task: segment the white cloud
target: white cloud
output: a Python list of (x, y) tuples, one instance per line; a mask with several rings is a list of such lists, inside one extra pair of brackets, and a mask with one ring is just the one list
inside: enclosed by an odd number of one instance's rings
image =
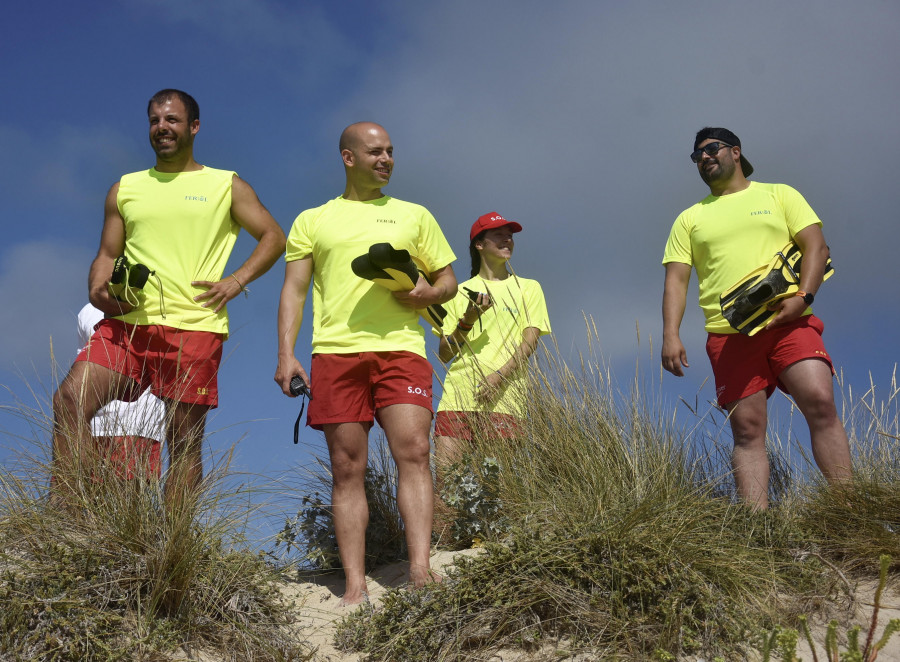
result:
[(87, 273), (93, 256), (85, 249), (49, 242), (34, 242), (9, 246), (0, 257), (0, 327), (4, 330), (0, 344), (0, 368), (7, 369), (13, 368), (26, 369), (33, 365), (44, 375), (43, 367), (50, 365), (52, 341), (53, 357), (64, 369), (71, 363), (78, 346), (75, 322), (78, 310), (87, 302)]
[[(900, 135), (893, 118), (900, 91), (891, 60), (900, 9), (877, 2), (858, 5), (766, 2), (738, 5), (694, 1), (682, 3), (559, 3), (537, 10), (513, 2), (429, 4), (395, 14), (410, 38), (379, 54), (361, 88), (334, 111), (335, 125), (367, 117), (385, 123), (395, 143), (396, 168), (389, 193), (426, 204), (435, 214), (460, 257), (456, 273), (467, 274), (466, 230), (477, 215), (494, 209), (524, 224), (514, 261), (518, 272), (542, 282), (563, 345), (580, 342), (582, 309), (599, 320), (604, 350), (614, 358), (633, 354), (635, 320), (645, 332), (659, 336), (663, 245), (676, 214), (708, 193), (687, 157), (695, 130), (709, 123), (729, 126), (743, 139), (760, 181), (783, 181), (801, 190), (826, 222), (826, 234), (841, 254), (841, 278), (828, 283), (826, 296), (855, 298), (853, 306), (862, 314), (882, 296), (859, 291), (860, 280), (896, 281), (894, 248), (900, 240), (896, 215), (900, 194), (891, 179)], [(684, 335), (703, 337), (694, 298)], [(879, 128), (872, 137), (860, 129), (860, 122)]]

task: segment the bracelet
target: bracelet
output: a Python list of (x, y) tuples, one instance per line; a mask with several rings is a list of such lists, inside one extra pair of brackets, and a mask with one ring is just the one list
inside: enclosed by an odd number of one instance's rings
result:
[(247, 297), (249, 296), (249, 289), (242, 284), (239, 279), (238, 280), (234, 273), (233, 273), (229, 276), (231, 277), (236, 281), (244, 294), (246, 298)]
[(462, 331), (467, 332), (471, 330), (472, 330), (473, 326), (464, 322), (461, 318), (458, 321), (457, 328)]

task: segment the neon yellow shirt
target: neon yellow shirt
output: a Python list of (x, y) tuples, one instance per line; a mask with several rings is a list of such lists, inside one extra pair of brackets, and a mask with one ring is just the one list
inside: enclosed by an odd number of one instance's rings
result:
[(485, 281), (477, 276), (461, 284), (459, 294), (444, 306), (448, 313), (444, 321), (444, 335), (450, 335), (467, 308), (469, 300), (463, 288), (490, 294), (494, 303), (467, 334), (467, 341), (451, 364), (443, 384), (443, 392), (438, 411), (485, 411), (508, 414), (521, 418), (523, 414), (524, 389), (527, 385), (527, 373), (524, 365), (503, 380), (499, 399), (486, 405), (476, 402), (475, 389), (488, 375), (503, 366), (522, 343), (524, 329), (531, 327), (539, 329), (541, 335), (549, 334), (551, 330), (546, 303), (540, 284), (535, 280), (511, 276), (501, 281)]
[[(711, 195), (679, 214), (673, 226), (665, 249), (663, 264), (678, 262), (690, 265), (698, 271), (699, 303), (706, 319), (705, 330), (714, 333), (738, 333), (722, 315), (719, 301), (721, 293), (752, 271), (766, 264), (801, 230), (812, 225), (822, 225), (821, 221), (799, 192), (787, 185), (751, 182), (749, 187), (739, 192), (717, 197)], [(811, 314), (811, 308), (803, 314)]]
[(352, 353), (382, 351), (411, 351), (425, 358), (424, 330), (418, 323), (418, 313), (396, 301), (388, 289), (354, 275), (350, 265), (353, 259), (367, 252), (373, 243), (388, 242), (396, 249), (406, 249), (424, 272), (431, 273), (450, 264), (455, 256), (433, 216), (422, 206), (385, 196), (373, 201), (353, 201), (338, 197), (319, 207), (304, 211), (296, 219), (289, 234), (285, 258), (287, 262), (313, 256), (313, 325), (312, 348), (314, 353)]
[(120, 180), (117, 205), (125, 224), (125, 255), (132, 264), (141, 263), (157, 274), (159, 281), (151, 275), (142, 291), (139, 307), (118, 318), (135, 325), (162, 325), (178, 329), (208, 331), (228, 335), (228, 319), (225, 307), (218, 314), (194, 301), (193, 297), (204, 292), (205, 288), (191, 286), (192, 280), (220, 281), (240, 228), (230, 215), (233, 172), (204, 167), (200, 170), (177, 173), (161, 173), (154, 169), (125, 175)]

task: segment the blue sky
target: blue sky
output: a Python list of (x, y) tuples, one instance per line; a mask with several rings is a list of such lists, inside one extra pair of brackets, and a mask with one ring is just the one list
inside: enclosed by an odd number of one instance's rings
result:
[[(4, 242), (0, 246), (0, 378), (2, 403), (34, 400), (26, 386), (52, 391), (51, 351), (65, 372), (76, 348), (74, 316), (86, 300), (86, 274), (98, 243), (105, 192), (122, 174), (152, 166), (145, 112), (148, 97), (165, 86), (186, 89), (200, 101), (201, 124), (194, 155), (203, 164), (235, 170), (247, 180), (286, 231), (298, 213), (341, 193), (344, 180), (336, 142), (343, 127), (357, 120), (375, 120), (389, 129), (395, 146), (395, 171), (387, 193), (428, 206), (458, 254), (457, 275), (468, 275), (467, 230), (478, 215), (494, 210), (523, 224), (513, 263), (517, 272), (543, 283), (558, 346), (569, 359), (587, 348), (584, 315), (594, 318), (602, 354), (626, 384), (638, 359), (657, 381), (663, 244), (675, 216), (707, 193), (688, 157), (695, 130), (709, 124), (727, 126), (740, 136), (758, 181), (785, 182), (800, 190), (822, 218), (837, 272), (816, 298), (816, 313), (825, 320), (828, 349), (856, 394), (869, 388), (869, 374), (884, 394), (897, 358), (899, 193), (893, 165), (900, 143), (896, 114), (900, 93), (896, 67), (900, 6), (891, 2), (631, 2), (324, 2), (125, 0), (114, 2), (16, 4), (5, 12), (0, 45), (2, 90), (0, 134)], [(270, 476), (309, 459), (290, 442), (297, 402), (283, 398), (274, 384), (276, 308), (283, 272), (281, 262), (229, 306), (232, 330), (220, 379), (221, 405), (210, 422), (212, 453), (237, 445), (233, 467)], [(660, 392), (670, 402), (712, 398), (702, 325), (693, 284), (682, 333), (691, 363), (688, 378), (662, 377)], [(235, 248), (231, 268), (245, 259), (253, 244), (244, 233)], [(0, 410), (0, 430), (23, 432), (19, 421)], [(298, 357), (308, 366), (309, 325), (298, 341)], [(319, 434), (307, 429), (303, 440), (325, 448)], [(17, 441), (5, 438), (0, 461)]]

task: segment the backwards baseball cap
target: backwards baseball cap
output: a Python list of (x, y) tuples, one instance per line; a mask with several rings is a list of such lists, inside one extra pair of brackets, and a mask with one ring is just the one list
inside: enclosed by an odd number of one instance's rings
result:
[(518, 223), (513, 221), (509, 221), (504, 218), (497, 212), (490, 212), (479, 217), (473, 225), (470, 232), (470, 241), (483, 231), (509, 226), (513, 233), (521, 232), (522, 226)]
[[(729, 145), (734, 146), (741, 147), (741, 141), (735, 134), (726, 128), (718, 127), (706, 127), (697, 132), (693, 149), (696, 150), (701, 142), (708, 139), (712, 139), (719, 140)], [(753, 173), (754, 168), (745, 157), (742, 148), (741, 151), (740, 160), (743, 176), (748, 177)]]

